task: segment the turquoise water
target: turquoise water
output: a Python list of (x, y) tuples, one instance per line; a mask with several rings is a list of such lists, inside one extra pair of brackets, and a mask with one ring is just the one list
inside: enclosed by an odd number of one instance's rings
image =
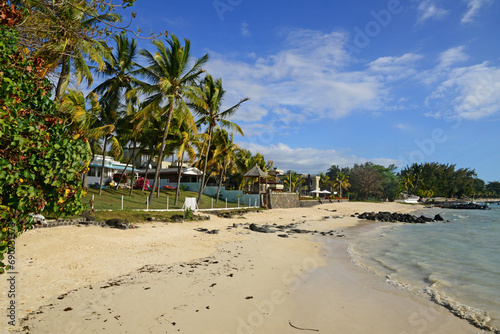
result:
[(387, 277), (389, 281), (432, 296), (436, 299), (451, 301), (449, 307), (459, 313), (478, 313), (492, 319), (488, 324), (500, 329), (500, 205), (491, 204), (492, 210), (455, 210), (433, 209), (424, 213), (427, 217), (439, 213), (450, 223), (408, 224), (394, 224), (377, 228), (363, 234), (351, 242), (352, 249), (357, 256), (360, 263), (374, 271)]

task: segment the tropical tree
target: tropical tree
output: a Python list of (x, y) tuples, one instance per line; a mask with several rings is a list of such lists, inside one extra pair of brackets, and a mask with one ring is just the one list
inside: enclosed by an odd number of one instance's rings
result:
[(180, 186), (182, 175), (182, 170), (186, 154), (187, 154), (188, 162), (193, 162), (196, 158), (196, 152), (195, 148), (200, 144), (200, 140), (203, 136), (203, 134), (198, 134), (195, 127), (194, 130), (185, 120), (182, 114), (179, 114), (172, 120), (173, 126), (170, 132), (171, 139), (167, 140), (167, 145), (175, 147), (177, 154), (177, 161), (178, 173), (176, 191), (174, 205), (177, 205), (178, 199), (180, 195)]
[(109, 61), (103, 61), (103, 67), (97, 72), (98, 76), (107, 79), (97, 86), (93, 91), (100, 96), (101, 103), (106, 105), (111, 109), (122, 109), (125, 107), (130, 107), (130, 102), (133, 106), (137, 101), (137, 93), (133, 92), (131, 95), (127, 96), (139, 82), (136, 78), (137, 73), (135, 71), (139, 66), (136, 61), (138, 56), (137, 44), (136, 40), (131, 40), (123, 33), (119, 35), (117, 33), (113, 36), (116, 46), (113, 53), (110, 54)]
[[(105, 161), (106, 153), (109, 152), (113, 156), (116, 158), (121, 156), (123, 153), (122, 147), (119, 142), (115, 132), (110, 132), (104, 136), (104, 141), (102, 147), (102, 161), (100, 177), (99, 194), (100, 196), (102, 193), (104, 179)], [(117, 122), (119, 115), (117, 111), (112, 109), (109, 104), (101, 105), (99, 116), (99, 122), (100, 126), (105, 126), (114, 127)], [(108, 145), (110, 146), (108, 151)]]
[[(102, 150), (99, 143), (102, 138), (111, 134), (114, 130), (114, 125), (101, 125), (99, 118), (101, 108), (96, 93), (90, 93), (86, 98), (81, 91), (75, 90), (68, 90), (63, 96), (61, 100), (61, 110), (64, 117), (64, 124), (75, 133), (75, 138), (83, 138), (92, 154), (92, 160), (98, 150)], [(87, 182), (86, 178), (88, 171), (88, 163), (83, 175), (83, 187), (87, 188)], [(90, 107), (87, 110), (87, 102)]]
[(382, 184), (383, 178), (379, 171), (375, 168), (373, 163), (369, 162), (363, 164), (355, 164), (350, 171), (349, 178), (351, 192), (358, 198), (361, 199), (366, 200), (370, 198), (375, 198), (380, 199), (383, 194), (383, 186)]
[(244, 135), (242, 130), (237, 124), (227, 120), (231, 116), (238, 110), (242, 103), (248, 100), (248, 97), (241, 100), (235, 105), (223, 111), (221, 110), (224, 98), (226, 92), (223, 88), (221, 79), (214, 80), (211, 75), (207, 75), (200, 83), (197, 91), (198, 95), (197, 103), (192, 105), (199, 118), (197, 122), (198, 126), (206, 125), (207, 129), (206, 132), (209, 137), (206, 147), (207, 152), (201, 152), (205, 154), (205, 161), (203, 171), (202, 180), (197, 202), (200, 203), (202, 194), (203, 193), (209, 154), (213, 132), (215, 128), (219, 127), (231, 130), (237, 132), (242, 135)]
[[(153, 186), (149, 199), (150, 203), (153, 201), (154, 191), (157, 185), (160, 170), (170, 123), (175, 109), (182, 110), (189, 116), (188, 106), (184, 100), (187, 97), (193, 97), (193, 86), (198, 78), (205, 71), (201, 68), (208, 60), (208, 53), (193, 62), (192, 60), (189, 40), (184, 40), (184, 46), (182, 46), (178, 38), (174, 35), (170, 35), (167, 39), (168, 48), (161, 40), (154, 41), (157, 51), (153, 54), (146, 50), (141, 50), (140, 54), (144, 57), (149, 66), (140, 69), (139, 73), (145, 77), (149, 82), (143, 82), (140, 87), (141, 91), (148, 96), (145, 100), (145, 106), (138, 114), (138, 118), (144, 121), (150, 118), (156, 113), (165, 119), (163, 135), (160, 147)], [(196, 104), (199, 101), (195, 98), (191, 100)]]
[(351, 185), (349, 182), (349, 177), (345, 174), (341, 172), (339, 172), (338, 171), (337, 176), (333, 185), (334, 188), (338, 187), (339, 189), (339, 197), (342, 198), (342, 191), (343, 189), (347, 191), (348, 189)]
[(333, 183), (331, 179), (330, 181), (330, 177), (329, 175), (322, 172), (319, 173), (320, 181), (319, 179), (320, 187), (327, 188), (331, 187)]
[(233, 142), (233, 133), (229, 134), (226, 130), (222, 129), (216, 129), (214, 132), (214, 142), (216, 148), (214, 154), (214, 161), (215, 159), (217, 173), (219, 174), (219, 181), (218, 188), (216, 196), (216, 202), (218, 202), (219, 198), (220, 191), (227, 172), (236, 170), (236, 153), (239, 149), (239, 146)]
[(287, 171), (283, 176), (283, 181), (284, 185), (288, 188), (290, 192), (295, 192), (297, 191), (299, 186), (305, 182), (305, 180), (301, 175), (294, 171)]
[(102, 70), (105, 66), (105, 59), (109, 57), (110, 53), (105, 41), (97, 36), (98, 25), (102, 23), (115, 23), (121, 21), (121, 17), (117, 14), (112, 12), (100, 13), (97, 7), (84, 0), (52, 1), (52, 7), (45, 1), (28, 1), (22, 5), (33, 11), (19, 29), (36, 36), (35, 45), (28, 45), (34, 54), (43, 58), (49, 73), (59, 68), (59, 73), (56, 81), (55, 94), (56, 100), (61, 97), (69, 82), (71, 72), (74, 72), (78, 84), (84, 80), (91, 86), (93, 79), (90, 66), (86, 63), (88, 59), (93, 62)]

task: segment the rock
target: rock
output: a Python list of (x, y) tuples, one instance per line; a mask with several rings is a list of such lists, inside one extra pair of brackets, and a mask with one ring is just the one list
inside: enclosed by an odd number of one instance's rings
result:
[(110, 219), (105, 222), (105, 225), (112, 228), (124, 229), (128, 229), (129, 227), (129, 223), (130, 222), (115, 218), (114, 219)]
[(444, 220), (440, 214), (436, 214), (438, 215), (435, 215), (434, 220), (437, 221), (444, 221)]
[(182, 222), (184, 220), (184, 216), (182, 215), (173, 215), (171, 218), (172, 221), (178, 223), (178, 222)]
[(418, 217), (408, 214), (404, 214), (385, 212), (373, 213), (375, 212), (366, 212), (359, 215), (358, 218), (368, 220), (386, 222), (398, 222), (411, 223), (415, 224), (416, 223), (421, 224), (434, 221), (433, 219), (428, 217), (422, 216)]
[(278, 237), (284, 238), (288, 238), (290, 237), (286, 234), (278, 234)]
[(256, 232), (265, 233), (274, 233), (274, 231), (265, 226), (264, 227), (260, 227), (252, 223), (251, 225), (250, 223), (249, 229)]
[(85, 221), (96, 221), (96, 218), (90, 215), (92, 214), (88, 211), (83, 211), (81, 215), (79, 215), (87, 220)]

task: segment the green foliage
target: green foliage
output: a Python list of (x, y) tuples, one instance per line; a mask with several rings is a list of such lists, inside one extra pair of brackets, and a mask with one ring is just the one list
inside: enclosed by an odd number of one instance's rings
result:
[(28, 213), (41, 213), (52, 215), (79, 214), (84, 208), (81, 202), (84, 191), (80, 184), (80, 176), (86, 167), (84, 163), (89, 161), (90, 155), (85, 140), (68, 132), (67, 127), (58, 116), (58, 105), (50, 99), (51, 86), (48, 80), (42, 79), (37, 74), (43, 71), (38, 60), (31, 60), (24, 57), (17, 47), (17, 35), (15, 30), (0, 25), (0, 271), (3, 272), (5, 265), (2, 261), (7, 248), (20, 233), (31, 228), (32, 222)]
[(500, 182), (496, 181), (492, 181), (494, 182), (489, 182), (486, 186), (486, 188), (490, 195), (500, 197)]
[(431, 163), (415, 164), (406, 167), (401, 171), (401, 178), (403, 185), (409, 194), (416, 194), (423, 197), (428, 197), (435, 196), (439, 197), (458, 198), (465, 196), (471, 197), (477, 193), (474, 189), (481, 188), (481, 182), (476, 181), (477, 179), (475, 171), (471, 169), (465, 168), (457, 169), (455, 164), (441, 164), (435, 162)]
[(184, 217), (186, 220), (190, 220), (192, 218), (193, 214), (193, 212), (191, 208), (189, 207), (184, 210)]

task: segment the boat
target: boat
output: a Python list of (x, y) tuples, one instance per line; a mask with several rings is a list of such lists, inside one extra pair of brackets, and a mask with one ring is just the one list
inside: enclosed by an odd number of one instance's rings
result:
[(414, 204), (418, 204), (420, 200), (420, 197), (416, 196), (411, 196), (405, 199), (405, 203)]

